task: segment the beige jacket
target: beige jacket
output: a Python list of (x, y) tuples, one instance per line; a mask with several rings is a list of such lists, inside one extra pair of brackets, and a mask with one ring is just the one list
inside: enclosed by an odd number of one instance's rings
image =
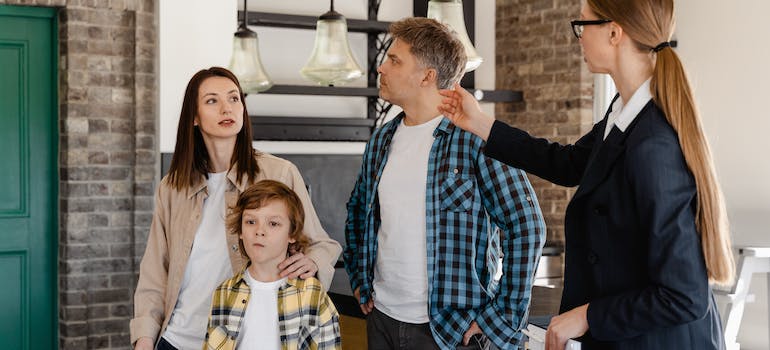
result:
[[(151, 337), (154, 342), (165, 328), (177, 301), (183, 276), (191, 250), (194, 237), (201, 219), (203, 202), (207, 195), (207, 184), (202, 176), (200, 181), (189, 189), (179, 192), (170, 187), (164, 177), (156, 192), (154, 213), (145, 252), (140, 265), (140, 274), (134, 297), (134, 317), (130, 322), (130, 337), (132, 345), (139, 337)], [(334, 266), (341, 251), (340, 244), (330, 238), (321, 225), (310, 199), (303, 180), (297, 168), (289, 161), (264, 153), (258, 157), (259, 173), (255, 181), (270, 179), (282, 182), (294, 190), (302, 202), (306, 215), (304, 229), (311, 242), (307, 255), (316, 263), (319, 269), (317, 275), (325, 289), (329, 288), (334, 272)], [(227, 207), (234, 205), (238, 196), (250, 184), (245, 179), (240, 183), (236, 183), (236, 170), (232, 169), (227, 175), (229, 182), (224, 196)], [(227, 234), (228, 251), (234, 274), (238, 273), (247, 261), (239, 252), (237, 235)], [(214, 291), (200, 291), (210, 294)]]

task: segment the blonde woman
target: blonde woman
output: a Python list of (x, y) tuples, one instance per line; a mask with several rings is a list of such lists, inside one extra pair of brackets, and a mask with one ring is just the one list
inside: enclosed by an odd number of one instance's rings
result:
[(734, 273), (726, 216), (710, 153), (682, 64), (669, 43), (674, 26), (673, 0), (588, 0), (582, 8), (580, 20), (571, 21), (573, 32), (580, 42), (589, 71), (610, 74), (619, 91), (604, 119), (573, 145), (562, 145), (532, 137), (523, 131), (504, 124), (481, 112), (475, 100), (462, 89), (441, 91), (445, 98), (439, 109), (457, 125), (486, 139), (485, 154), (562, 186), (579, 186), (566, 211), (566, 248), (565, 283), (559, 315), (553, 318), (547, 332), (546, 349), (563, 349), (567, 339), (580, 337), (585, 349), (724, 349), (724, 341), (710, 283), (730, 283)]

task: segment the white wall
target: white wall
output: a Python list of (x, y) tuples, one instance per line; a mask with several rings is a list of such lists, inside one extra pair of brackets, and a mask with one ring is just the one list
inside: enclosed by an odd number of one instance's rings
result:
[(174, 148), (177, 124), (187, 81), (198, 70), (212, 66), (226, 66), (229, 62), (229, 57), (232, 50), (232, 35), (238, 26), (235, 20), (236, 6), (235, 1), (201, 0), (159, 0), (159, 73), (160, 152), (172, 152)]
[[(735, 245), (770, 246), (770, 157), (767, 153), (770, 148), (770, 110), (767, 106), (770, 95), (770, 23), (770, 0), (735, 0), (728, 2), (716, 0), (677, 0), (676, 5), (678, 23), (676, 33), (678, 44), (677, 52), (681, 55), (695, 89), (695, 95), (703, 117), (705, 129), (711, 143), (717, 169), (726, 199)], [(747, 306), (739, 337), (743, 349), (769, 349), (768, 336), (767, 281), (764, 275), (753, 278), (751, 292), (757, 295), (757, 302)]]
[(770, 89), (770, 25), (767, 15), (770, 11), (770, 0), (734, 0), (728, 4), (717, 0), (683, 0), (678, 3), (678, 24), (676, 36), (679, 41), (679, 52), (689, 73), (695, 89), (695, 95), (702, 112), (705, 128), (710, 140), (731, 217), (735, 243), (748, 245), (759, 244), (770, 247), (770, 159), (765, 152), (770, 149), (770, 110), (767, 105)]
[[(215, 65), (228, 66), (232, 48), (232, 35), (237, 27), (236, 10), (243, 7), (243, 2), (234, 0), (163, 0), (159, 4), (160, 63), (160, 152), (173, 152), (177, 122), (186, 83), (196, 71)], [(259, 34), (261, 57), (266, 70), (276, 84), (312, 85), (314, 83), (303, 80), (298, 72), (311, 54), (315, 32), (311, 30), (257, 27), (250, 27)], [(356, 97), (274, 95), (250, 95), (247, 99), (249, 114), (279, 116), (366, 117), (366, 98)], [(494, 17), (495, 5), (493, 1), (479, 0), (476, 4), (476, 48), (485, 61), (476, 72), (476, 87), (486, 89), (494, 89)], [(306, 153), (311, 152), (362, 153), (364, 143), (257, 142), (256, 147), (274, 153)], [(249, 9), (255, 11), (317, 16), (328, 10), (328, 1), (284, 0), (278, 1), (249, 1)], [(378, 20), (393, 21), (412, 15), (412, 0), (390, 0), (382, 2)], [(351, 19), (367, 19), (367, 0), (337, 0), (334, 9)], [(355, 56), (363, 68), (366, 64), (366, 36), (360, 33), (349, 33), (350, 43)], [(347, 85), (351, 86), (366, 86), (365, 77)], [(489, 113), (494, 113), (493, 104), (482, 104)], [(391, 116), (399, 111), (394, 107)]]

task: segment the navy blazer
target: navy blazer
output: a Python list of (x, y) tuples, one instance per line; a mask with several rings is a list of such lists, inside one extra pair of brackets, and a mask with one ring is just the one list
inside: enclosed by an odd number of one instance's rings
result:
[(495, 121), (485, 148), (486, 155), (563, 186), (580, 185), (566, 209), (565, 222), (565, 277), (560, 313), (588, 303), (589, 332), (580, 339), (585, 349), (725, 349), (720, 319), (708, 280), (705, 262), (695, 222), (696, 196), (695, 180), (686, 164), (677, 136), (660, 109), (650, 100), (623, 133), (615, 126), (603, 141), (607, 116), (573, 145), (564, 146), (531, 136), (523, 131)]

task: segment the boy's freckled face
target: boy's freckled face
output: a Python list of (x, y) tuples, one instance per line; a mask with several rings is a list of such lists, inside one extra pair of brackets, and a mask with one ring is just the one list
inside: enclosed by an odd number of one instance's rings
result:
[(277, 261), (276, 265), (286, 258), (288, 245), (296, 241), (289, 237), (291, 229), (291, 223), (288, 216), (288, 209), (283, 201), (273, 200), (268, 202), (262, 207), (255, 209), (245, 209), (242, 216), (242, 231), (241, 235), (246, 253), (253, 264), (266, 263), (272, 261)]

